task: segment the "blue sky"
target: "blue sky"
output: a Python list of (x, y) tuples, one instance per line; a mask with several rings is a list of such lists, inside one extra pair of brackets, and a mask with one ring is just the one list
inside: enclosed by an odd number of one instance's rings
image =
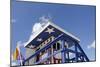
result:
[[(95, 15), (96, 10), (95, 6), (87, 6), (75, 5), (65, 4), (67, 5), (61, 4), (52, 4), (40, 3), (24, 2), (12, 1), (11, 6), (12, 7), (11, 10), (11, 41), (12, 49), (11, 53), (12, 52), (15, 50), (16, 46), (16, 44), (18, 41), (25, 42), (28, 40), (31, 34), (33, 25), (37, 22), (38, 22), (40, 17), (43, 16), (48, 16), (49, 14), (50, 18), (51, 16), (52, 22), (61, 27), (67, 31), (71, 33), (81, 39), (80, 44), (83, 49), (89, 58), (90, 59), (95, 59), (95, 48), (92, 47), (88, 48), (88, 46), (92, 46), (91, 45), (95, 39), (95, 28), (96, 18), (95, 20), (96, 15), (96, 13)], [(20, 51), (24, 54), (25, 49), (24, 48), (23, 46)]]

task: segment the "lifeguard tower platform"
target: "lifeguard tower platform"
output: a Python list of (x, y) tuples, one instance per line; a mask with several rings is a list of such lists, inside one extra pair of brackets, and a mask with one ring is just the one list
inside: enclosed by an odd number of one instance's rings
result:
[(31, 65), (46, 64), (54, 64), (67, 63), (82, 62), (88, 62), (89, 60), (85, 53), (81, 47), (80, 43), (80, 39), (79, 39), (70, 33), (66, 31), (50, 21), (48, 21), (42, 29), (35, 35), (34, 36), (32, 40), (25, 45), (26, 50), (27, 48), (26, 53), (27, 57), (26, 58), (23, 62), (23, 65)]

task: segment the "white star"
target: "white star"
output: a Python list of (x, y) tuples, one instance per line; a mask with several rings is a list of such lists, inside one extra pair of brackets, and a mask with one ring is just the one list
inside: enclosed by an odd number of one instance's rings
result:
[(31, 49), (35, 47), (32, 45), (30, 45), (29, 48), (31, 48)]
[(52, 32), (56, 32), (54, 30), (54, 28), (49, 29), (51, 28), (46, 28), (48, 29), (44, 32), (48, 32), (50, 35)]
[(42, 41), (42, 38), (38, 38), (37, 41)]

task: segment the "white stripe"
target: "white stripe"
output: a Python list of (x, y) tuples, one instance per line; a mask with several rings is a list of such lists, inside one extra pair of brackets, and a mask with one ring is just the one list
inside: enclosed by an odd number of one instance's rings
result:
[(71, 4), (75, 4), (88, 5), (96, 5), (96, 0), (16, 0), (19, 1), (31, 1), (35, 2), (33, 1), (39, 2), (43, 2), (56, 3), (60, 3)]

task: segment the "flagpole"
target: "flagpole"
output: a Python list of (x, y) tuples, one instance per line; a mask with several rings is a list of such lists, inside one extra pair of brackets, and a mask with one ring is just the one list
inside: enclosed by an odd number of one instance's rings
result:
[(20, 65), (22, 65), (22, 59), (20, 50), (20, 46), (18, 44), (17, 48), (18, 46), (19, 54), (19, 59), (20, 57), (19, 61), (20, 59)]
[(20, 54), (20, 62), (22, 66), (22, 61), (21, 52)]

